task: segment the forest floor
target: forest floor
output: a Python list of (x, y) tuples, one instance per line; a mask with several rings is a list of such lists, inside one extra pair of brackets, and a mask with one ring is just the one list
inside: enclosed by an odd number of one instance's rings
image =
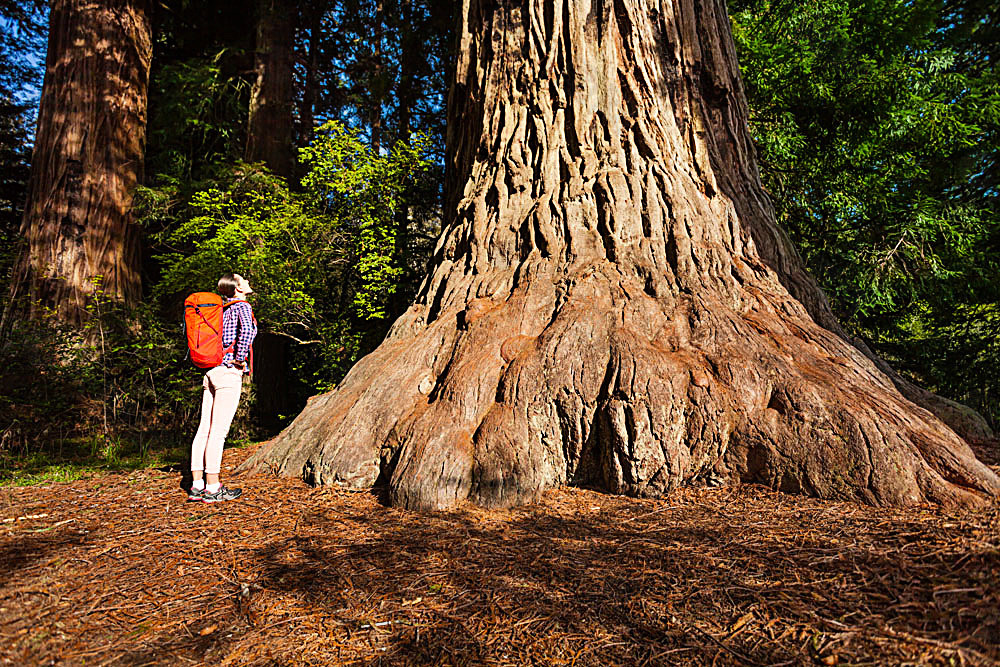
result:
[[(165, 468), (99, 475), (66, 483), (0, 489), (0, 664), (388, 665), (393, 664), (699, 665), (914, 664), (1000, 665), (1000, 502), (974, 513), (927, 507), (884, 509), (789, 496), (758, 487), (683, 489), (661, 500), (623, 498), (580, 489), (553, 489), (537, 504), (501, 512), (468, 507), (445, 513), (420, 514), (384, 507), (375, 493), (309, 488), (298, 480), (246, 474), (228, 481), (245, 489), (242, 500), (214, 505), (187, 502), (179, 487), (181, 473)], [(253, 451), (249, 448), (226, 451), (228, 469)]]

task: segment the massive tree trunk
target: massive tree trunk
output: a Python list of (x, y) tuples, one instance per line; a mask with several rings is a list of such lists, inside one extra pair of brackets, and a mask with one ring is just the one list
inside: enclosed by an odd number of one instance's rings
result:
[(628, 0), (500, 2), (464, 0), (457, 70), (449, 104), (449, 219), (420, 294), (377, 350), (360, 361), (334, 392), (314, 398), (292, 425), (257, 454), (254, 463), (319, 484), (371, 485), (380, 473), (386, 476), (391, 502), (411, 508), (442, 508), (467, 499), (490, 507), (530, 501), (546, 487), (566, 483), (593, 485), (619, 494), (660, 495), (682, 484), (760, 482), (781, 490), (881, 504), (977, 502), (1000, 492), (1000, 481), (942, 421), (904, 397), (877, 363), (842, 336), (822, 294), (779, 229), (759, 179), (730, 29), (722, 0)]
[(149, 70), (152, 50), (149, 4), (143, 0), (57, 0), (51, 7), (45, 75), (22, 230), (27, 242), (19, 262), (13, 289), (27, 288), (33, 314), (52, 308), (64, 322), (79, 324), (86, 319), (86, 304), (97, 288), (113, 299), (134, 303), (140, 292), (140, 238), (130, 214), (133, 191), (142, 174)]
[(294, 170), (293, 109), (293, 50), (295, 11), (295, 4), (282, 0), (259, 0), (255, 61), (256, 76), (251, 93), (246, 159), (251, 162), (263, 162), (278, 175), (290, 178)]

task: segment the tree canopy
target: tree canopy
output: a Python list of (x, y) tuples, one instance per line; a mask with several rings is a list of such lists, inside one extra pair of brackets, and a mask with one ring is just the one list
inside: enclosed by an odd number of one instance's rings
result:
[(987, 2), (898, 2), (894, 0), (785, 2), (733, 2), (732, 17), (765, 185), (771, 194), (781, 224), (789, 231), (844, 323), (921, 382), (977, 407), (996, 421), (1000, 378), (998, 253), (998, 140), (1000, 128), (1000, 77), (996, 68), (998, 17)]

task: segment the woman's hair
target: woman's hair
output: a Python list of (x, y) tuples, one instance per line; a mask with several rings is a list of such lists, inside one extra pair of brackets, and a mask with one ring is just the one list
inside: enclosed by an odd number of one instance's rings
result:
[(229, 273), (222, 276), (218, 281), (217, 290), (219, 294), (227, 298), (232, 298), (235, 294), (238, 283), (233, 273)]

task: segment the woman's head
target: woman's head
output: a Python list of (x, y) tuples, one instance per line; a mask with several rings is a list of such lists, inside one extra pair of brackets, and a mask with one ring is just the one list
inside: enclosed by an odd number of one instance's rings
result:
[(249, 283), (241, 274), (229, 273), (221, 277), (218, 282), (217, 289), (218, 293), (227, 298), (233, 298), (237, 296), (245, 296), (252, 293), (253, 291)]

